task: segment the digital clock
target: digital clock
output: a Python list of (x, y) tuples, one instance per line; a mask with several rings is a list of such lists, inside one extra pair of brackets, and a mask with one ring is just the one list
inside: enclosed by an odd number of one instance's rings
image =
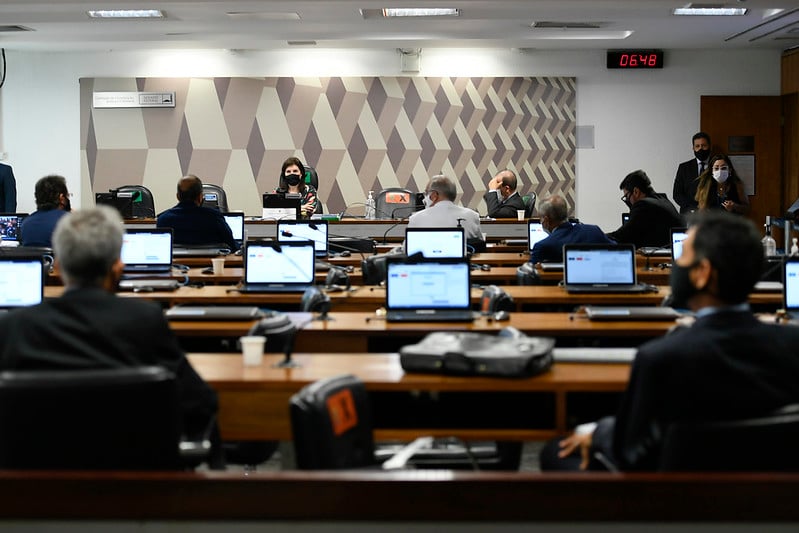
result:
[(607, 51), (607, 69), (646, 69), (663, 68), (663, 50), (622, 50), (610, 51)]

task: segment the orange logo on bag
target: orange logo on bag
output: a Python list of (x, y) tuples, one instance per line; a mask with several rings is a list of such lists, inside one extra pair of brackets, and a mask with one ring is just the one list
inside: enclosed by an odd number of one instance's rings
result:
[(351, 390), (345, 389), (331, 396), (327, 400), (327, 407), (332, 426), (333, 431), (336, 436), (339, 436), (357, 425), (358, 419)]

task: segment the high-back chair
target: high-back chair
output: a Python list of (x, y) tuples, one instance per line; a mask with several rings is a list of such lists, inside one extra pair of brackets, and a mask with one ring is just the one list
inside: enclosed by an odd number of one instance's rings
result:
[[(117, 196), (120, 197), (132, 192), (130, 203), (130, 218), (156, 218), (156, 211), (152, 192), (146, 187), (142, 185), (125, 185), (117, 189)], [(127, 218), (127, 212), (122, 214)]]
[(537, 198), (537, 196), (535, 192), (532, 191), (526, 195), (522, 197), (525, 208), (525, 218), (528, 219), (533, 217), (534, 210)]
[(204, 206), (209, 207), (216, 208), (223, 213), (228, 212), (228, 205), (225, 191), (222, 187), (215, 184), (207, 183), (203, 183), (203, 192)]
[(375, 218), (380, 219), (403, 219), (407, 218), (417, 210), (416, 201), (416, 194), (407, 189), (401, 188), (393, 187), (381, 190), (375, 197)]

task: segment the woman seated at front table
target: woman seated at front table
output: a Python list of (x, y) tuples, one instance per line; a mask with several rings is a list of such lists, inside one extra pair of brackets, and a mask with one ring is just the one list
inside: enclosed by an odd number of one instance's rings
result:
[(290, 157), (283, 162), (279, 185), (275, 192), (280, 193), (289, 193), (300, 194), (302, 199), (301, 206), (301, 216), (304, 218), (309, 218), (315, 213), (318, 203), (317, 191), (312, 185), (306, 184), (304, 179), (305, 173), (305, 169), (301, 161), (295, 157)]

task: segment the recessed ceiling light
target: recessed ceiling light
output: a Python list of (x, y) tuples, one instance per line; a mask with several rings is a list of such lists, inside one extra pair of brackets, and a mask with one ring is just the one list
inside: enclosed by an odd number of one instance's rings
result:
[(281, 21), (300, 20), (301, 18), (298, 13), (292, 12), (227, 12), (226, 15), (231, 18), (236, 19), (251, 19), (275, 21)]
[(710, 7), (686, 7), (682, 8), (676, 8), (671, 11), (673, 15), (690, 15), (709, 16), (736, 16), (745, 15), (748, 11), (748, 9), (744, 8)]
[(90, 18), (104, 18), (121, 19), (144, 18), (164, 18), (165, 14), (160, 10), (91, 10), (86, 12)]
[(455, 8), (384, 8), (382, 11), (384, 17), (420, 17), (443, 16), (460, 16), (460, 10)]

